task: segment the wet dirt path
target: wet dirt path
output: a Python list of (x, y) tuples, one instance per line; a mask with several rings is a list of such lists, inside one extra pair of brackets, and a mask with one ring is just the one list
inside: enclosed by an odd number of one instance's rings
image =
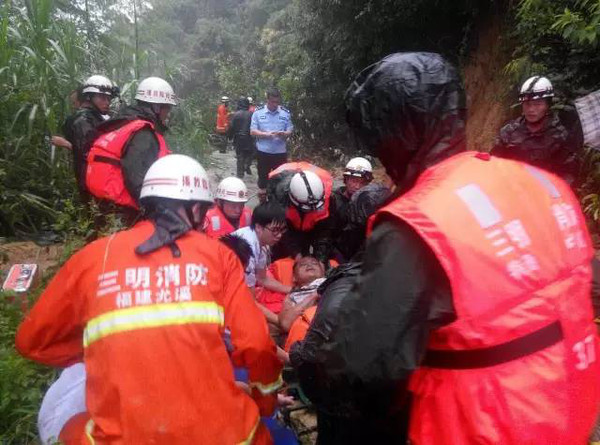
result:
[[(236, 170), (236, 160), (235, 153), (232, 149), (228, 149), (226, 153), (221, 153), (215, 149), (207, 158), (203, 165), (207, 171), (210, 179), (213, 192), (215, 191), (219, 182), (226, 177), (231, 176), (235, 176)], [(253, 209), (258, 203), (257, 193), (258, 189), (257, 184), (256, 163), (254, 160), (251, 167), (252, 175), (245, 175), (242, 179), (248, 188), (249, 199), (248, 206)]]

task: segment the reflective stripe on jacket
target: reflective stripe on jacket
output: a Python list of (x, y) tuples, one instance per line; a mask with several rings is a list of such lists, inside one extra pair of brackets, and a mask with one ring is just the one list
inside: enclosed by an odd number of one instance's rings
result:
[(458, 320), (432, 332), (423, 366), (411, 377), (410, 388), (414, 395), (410, 431), (412, 444), (445, 444), (450, 436), (453, 444), (492, 443), (507, 445), (547, 443), (564, 445), (585, 443), (600, 405), (598, 349), (590, 296), (592, 246), (578, 202), (567, 184), (552, 174), (524, 164), (472, 152), (467, 152), (453, 157), (425, 171), (411, 190), (382, 209), (370, 220), (370, 229), (382, 215), (399, 218), (412, 226), (431, 248), (446, 272), (451, 285)]
[(115, 130), (99, 136), (93, 143), (88, 156), (88, 162), (86, 176), (86, 186), (90, 193), (97, 198), (111, 201), (119, 205), (135, 208), (139, 207), (137, 202), (130, 194), (125, 185), (121, 163), (124, 149), (133, 135), (144, 128), (149, 128), (154, 132), (159, 144), (158, 159), (170, 153), (166, 143), (162, 135), (154, 130), (154, 125), (149, 121), (138, 119), (130, 122)]
[(207, 211), (205, 218), (204, 231), (210, 238), (219, 238), (233, 232), (238, 229), (249, 226), (251, 224), (252, 210), (245, 206), (239, 221), (239, 227), (235, 228), (225, 216), (217, 204)]
[[(243, 271), (238, 259), (224, 244), (192, 230), (176, 241), (182, 256), (174, 257), (169, 248), (164, 247), (146, 256), (137, 256), (133, 248), (150, 237), (155, 229), (150, 222), (141, 222), (132, 229), (95, 241), (78, 252), (61, 268), (19, 328), (16, 339), (16, 347), (24, 356), (49, 365), (63, 367), (83, 359), (87, 373), (86, 402), (92, 420), (89, 424), (89, 435), (96, 443), (127, 444), (175, 444), (206, 443), (225, 444), (250, 443), (261, 415), (268, 415), (275, 406), (275, 392), (280, 385), (280, 365), (264, 319), (245, 284)], [(248, 367), (252, 398), (237, 387), (234, 382), (233, 366)], [(224, 326), (229, 328), (234, 349), (230, 358), (222, 337)]]

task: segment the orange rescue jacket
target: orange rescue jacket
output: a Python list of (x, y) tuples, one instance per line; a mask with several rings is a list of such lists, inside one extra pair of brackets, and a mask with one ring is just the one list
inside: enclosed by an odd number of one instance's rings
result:
[[(210, 238), (218, 238), (233, 232), (237, 230), (229, 221), (218, 206), (219, 205), (215, 205), (206, 212), (204, 227), (204, 231)], [(239, 228), (247, 227), (251, 224), (252, 210), (245, 206), (239, 221)]]
[(286, 217), (288, 221), (296, 230), (308, 232), (313, 229), (317, 223), (329, 217), (329, 207), (333, 184), (333, 180), (331, 174), (325, 170), (304, 161), (286, 163), (271, 171), (268, 176), (269, 179), (285, 171), (295, 171), (308, 170), (317, 174), (324, 184), (324, 189), (325, 203), (321, 209), (305, 213), (298, 211), (295, 206), (291, 205), (286, 209)]
[(310, 307), (304, 311), (302, 315), (295, 320), (291, 326), (285, 343), (284, 350), (288, 352), (293, 344), (298, 341), (302, 341), (305, 337), (312, 322), (316, 313), (317, 307), (316, 305)]
[(383, 215), (405, 221), (418, 233), (434, 252), (449, 278), (457, 320), (431, 333), (425, 361), (409, 382), (413, 397), (410, 431), (411, 444), (423, 445), (447, 443), (462, 445), (477, 443), (512, 445), (539, 444), (584, 444), (596, 418), (600, 401), (598, 349), (590, 296), (592, 246), (578, 202), (567, 184), (552, 174), (518, 162), (504, 160), (481, 153), (468, 152), (453, 157), (425, 171), (411, 190), (378, 212), (370, 222), (370, 227)]
[[(283, 284), (289, 286), (293, 286), (293, 267), (295, 262), (293, 258), (283, 258), (273, 262), (267, 270), (267, 275), (273, 278)], [(257, 301), (275, 314), (280, 314), (286, 294), (270, 290), (265, 288), (261, 288), (256, 297)]]
[(220, 104), (217, 108), (216, 132), (222, 134), (227, 133), (229, 126), (229, 117), (228, 108), (224, 104)]
[[(250, 443), (257, 429), (259, 414), (268, 415), (275, 406), (275, 392), (280, 385), (281, 366), (263, 316), (256, 305), (244, 281), (244, 273), (236, 256), (221, 243), (193, 230), (177, 240), (182, 255), (175, 259), (167, 246), (147, 256), (136, 256), (134, 248), (150, 237), (154, 229), (150, 222), (145, 221), (126, 231), (95, 241), (78, 252), (61, 268), (18, 329), (15, 347), (26, 357), (51, 366), (63, 367), (83, 359), (87, 374), (87, 405), (91, 420), (88, 425), (88, 436), (98, 444), (188, 444), (192, 443), (223, 444)], [(235, 385), (232, 363), (249, 369), (249, 383), (253, 391), (253, 399)], [(224, 325), (230, 329), (234, 350), (230, 359), (222, 337)]]
[(154, 125), (148, 121), (140, 119), (130, 122), (115, 130), (99, 136), (93, 143), (88, 156), (88, 163), (86, 175), (86, 186), (90, 193), (97, 198), (112, 201), (119, 205), (135, 208), (139, 208), (137, 201), (131, 196), (125, 185), (121, 165), (121, 159), (123, 155), (123, 150), (133, 135), (144, 128), (149, 128), (153, 130), (159, 144), (158, 159), (171, 153), (162, 135), (154, 130)]

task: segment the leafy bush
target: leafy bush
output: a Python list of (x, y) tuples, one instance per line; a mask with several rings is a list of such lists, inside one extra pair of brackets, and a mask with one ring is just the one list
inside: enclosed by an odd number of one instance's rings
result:
[(0, 292), (0, 442), (7, 445), (11, 444), (18, 445), (34, 443), (37, 436), (37, 416), (43, 395), (51, 383), (56, 377), (56, 370), (38, 365), (21, 357), (14, 348), (14, 335), (23, 315), (23, 307), (18, 301), (21, 297), (11, 294)]

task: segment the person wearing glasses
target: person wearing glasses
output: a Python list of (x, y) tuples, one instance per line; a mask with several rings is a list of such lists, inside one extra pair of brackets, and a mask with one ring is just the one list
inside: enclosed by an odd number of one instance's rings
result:
[[(266, 202), (256, 207), (253, 212), (250, 226), (236, 230), (233, 234), (245, 240), (250, 246), (252, 250), (252, 256), (246, 269), (245, 274), (246, 284), (250, 289), (252, 294), (256, 297), (256, 286), (259, 285), (269, 290), (286, 294), (291, 291), (291, 286), (284, 285), (272, 277), (267, 275), (267, 270), (270, 260), (270, 248), (280, 241), (281, 237), (286, 231), (286, 219), (284, 210), (274, 202)], [(278, 316), (258, 302), (257, 303), (269, 323), (274, 326), (278, 325)]]

